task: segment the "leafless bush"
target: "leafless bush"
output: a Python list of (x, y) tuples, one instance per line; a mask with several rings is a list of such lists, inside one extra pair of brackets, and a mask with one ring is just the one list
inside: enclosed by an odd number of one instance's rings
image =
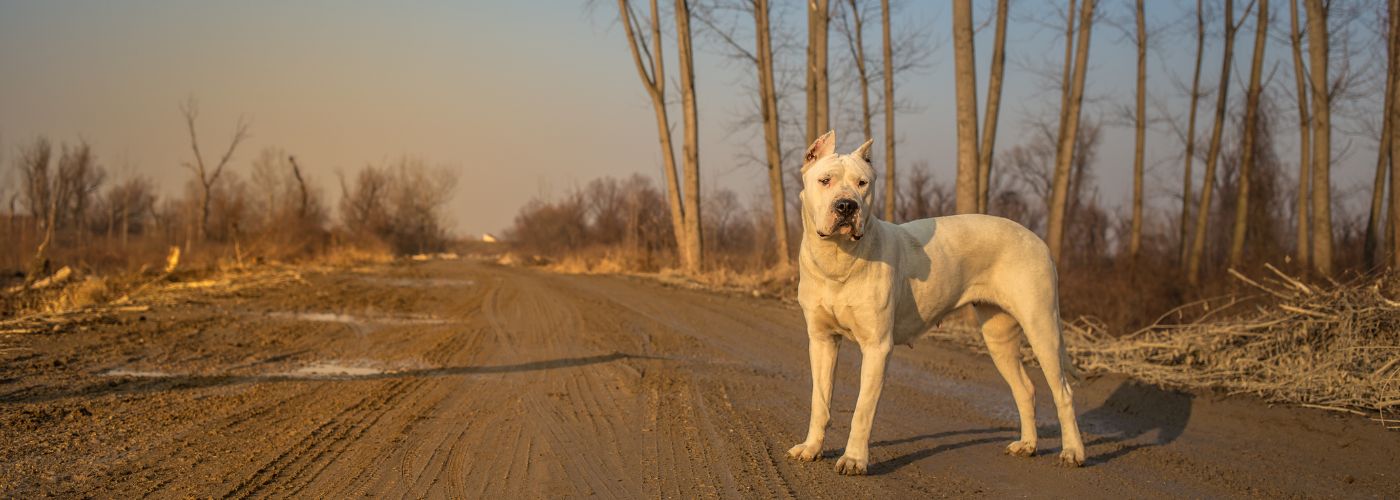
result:
[(327, 244), (326, 213), (321, 192), (302, 172), (294, 157), (279, 148), (264, 148), (253, 162), (251, 180), (255, 193), (251, 211), (252, 220), (247, 224), (259, 253), (278, 258), (319, 252)]
[(955, 213), (954, 196), (948, 185), (938, 182), (933, 176), (930, 165), (924, 160), (913, 164), (907, 173), (903, 191), (897, 198), (896, 215), (896, 223)]
[(88, 144), (80, 143), (75, 146), (62, 145), (55, 170), (53, 163), (53, 146), (47, 138), (39, 137), (29, 145), (21, 148), (19, 170), (24, 187), (22, 194), (24, 202), (29, 212), (42, 227), (53, 226), (56, 231), (72, 227), (83, 229), (87, 222), (86, 217), (105, 175), (104, 169), (97, 164), (96, 158)]
[(340, 204), (340, 213), (347, 230), (357, 237), (377, 239), (388, 244), (398, 253), (421, 253), (441, 250), (447, 246), (449, 237), (443, 209), (452, 196), (456, 182), (456, 174), (446, 168), (430, 166), (420, 158), (404, 157), (392, 165), (380, 166), (368, 165), (359, 171), (351, 183), (341, 180), (342, 198)]
[[(590, 254), (630, 269), (653, 270), (674, 264), (675, 245), (664, 196), (648, 178), (636, 174), (623, 180), (609, 177), (594, 180), (584, 187), (571, 190), (554, 199), (537, 197), (529, 201), (517, 214), (513, 224), (503, 236), (520, 251), (557, 259), (571, 254)], [(705, 211), (707, 219), (714, 214), (708, 204)], [(707, 237), (706, 245), (715, 245), (715, 241)]]
[(93, 227), (110, 238), (119, 238), (124, 248), (128, 244), (131, 234), (139, 236), (148, 234), (153, 230), (155, 205), (157, 197), (154, 186), (148, 177), (133, 176), (109, 187), (99, 198), (93, 216)]

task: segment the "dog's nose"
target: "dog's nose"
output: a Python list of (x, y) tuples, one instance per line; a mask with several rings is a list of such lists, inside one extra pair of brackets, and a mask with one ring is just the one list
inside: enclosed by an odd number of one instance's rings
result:
[(834, 207), (835, 212), (843, 217), (853, 215), (859, 207), (856, 201), (849, 199), (840, 199), (835, 202)]

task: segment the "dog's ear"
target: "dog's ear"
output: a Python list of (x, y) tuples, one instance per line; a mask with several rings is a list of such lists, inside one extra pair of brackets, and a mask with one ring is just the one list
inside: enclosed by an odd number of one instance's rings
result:
[(868, 164), (871, 162), (871, 147), (874, 139), (869, 139), (851, 153), (851, 154), (860, 158)]
[(817, 160), (835, 153), (835, 136), (834, 131), (828, 131), (813, 142), (806, 151), (802, 168), (802, 172), (805, 172), (809, 166)]

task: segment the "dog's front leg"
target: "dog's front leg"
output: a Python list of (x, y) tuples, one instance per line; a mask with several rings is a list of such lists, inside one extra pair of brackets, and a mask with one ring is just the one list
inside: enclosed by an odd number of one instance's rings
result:
[(820, 458), (826, 429), (830, 419), (830, 403), (833, 387), (833, 376), (838, 350), (838, 337), (828, 332), (809, 332), (809, 351), (811, 364), (812, 388), (811, 414), (807, 436), (804, 442), (793, 447), (788, 452), (790, 457), (804, 461), (812, 461)]
[(836, 464), (836, 472), (848, 475), (864, 475), (867, 471), (869, 460), (869, 439), (875, 413), (882, 389), (887, 362), (893, 346), (892, 335), (881, 335), (877, 339), (861, 344), (862, 355), (860, 391), (852, 420), (847, 446), (843, 455)]

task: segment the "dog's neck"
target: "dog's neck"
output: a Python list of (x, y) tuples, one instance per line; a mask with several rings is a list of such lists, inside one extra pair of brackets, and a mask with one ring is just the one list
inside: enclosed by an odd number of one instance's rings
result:
[(842, 283), (858, 269), (866, 265), (866, 260), (862, 255), (868, 255), (867, 247), (873, 244), (878, 229), (875, 224), (867, 224), (867, 234), (860, 240), (842, 237), (822, 238), (816, 235), (814, 231), (804, 228), (799, 258), (799, 268), (821, 278)]

